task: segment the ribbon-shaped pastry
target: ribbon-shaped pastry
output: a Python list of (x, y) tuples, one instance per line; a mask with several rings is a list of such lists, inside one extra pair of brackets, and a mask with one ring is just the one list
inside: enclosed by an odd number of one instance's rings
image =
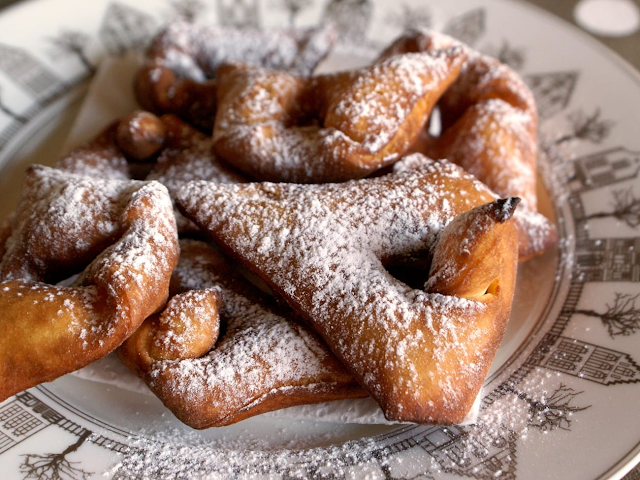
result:
[[(113, 351), (151, 314), (163, 305), (167, 298), (170, 275), (178, 260), (177, 234), (171, 201), (165, 187), (157, 182), (98, 180), (42, 166), (33, 166), (28, 170), (21, 198), (0, 266), (0, 400), (30, 387), (83, 367)], [(70, 287), (58, 283), (78, 274)]]
[[(503, 334), (510, 311), (517, 269), (517, 233), (512, 217), (517, 199), (495, 200), (495, 196), (471, 176), (449, 162), (439, 161), (379, 177), (337, 184), (309, 185), (264, 183), (232, 185), (192, 182), (180, 191), (176, 201), (181, 210), (292, 307), (304, 319), (309, 322), (358, 381), (380, 405), (388, 419), (424, 423), (454, 423), (462, 421), (480, 389)], [(431, 269), (425, 289), (415, 289), (393, 277), (384, 266), (419, 258), (431, 258)]]

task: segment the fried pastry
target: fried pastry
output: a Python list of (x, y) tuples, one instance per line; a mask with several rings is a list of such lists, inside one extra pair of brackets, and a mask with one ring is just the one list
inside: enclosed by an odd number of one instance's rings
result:
[[(166, 302), (171, 273), (178, 260), (177, 232), (170, 199), (165, 187), (156, 182), (144, 182), (94, 179), (43, 166), (31, 166), (27, 173), (22, 194), (0, 266), (0, 401), (15, 393), (80, 368), (106, 355), (122, 343), (143, 321)], [(70, 287), (58, 283), (77, 274)]]
[(437, 32), (425, 30), (414, 30), (398, 38), (380, 56), (380, 61), (410, 52), (438, 51), (455, 46), (464, 50), (466, 58), (458, 77), (443, 95), (438, 104), (441, 121), (441, 133), (438, 137), (429, 136), (426, 129), (414, 148), (433, 158), (445, 158), (459, 165), (483, 182), (499, 195), (520, 197), (522, 202), (516, 213), (516, 219), (519, 224), (520, 259), (525, 259), (544, 251), (556, 241), (556, 232), (552, 224), (537, 212), (536, 172), (537, 148), (537, 112), (533, 94), (518, 74), (506, 65), (495, 59), (475, 51), (453, 38)]
[[(180, 187), (193, 180), (204, 180), (223, 183), (243, 183), (249, 181), (249, 179), (217, 158), (212, 151), (212, 140), (210, 136), (204, 134), (174, 115), (166, 114), (161, 117), (166, 133), (162, 151), (158, 156), (155, 164), (145, 180), (155, 180), (165, 185), (173, 197)], [(196, 227), (176, 210), (175, 212), (179, 233), (193, 233), (197, 231)]]
[[(502, 337), (510, 311), (517, 268), (517, 233), (511, 216), (517, 203), (515, 199), (498, 200), (484, 185), (458, 167), (446, 161), (424, 162), (420, 166), (377, 177), (336, 184), (312, 185), (260, 183), (232, 185), (192, 182), (180, 191), (176, 201), (181, 210), (292, 307), (295, 312), (312, 325), (356, 379), (380, 405), (389, 420), (442, 424), (459, 423), (470, 409), (488, 371)], [(411, 287), (390, 275), (384, 266), (432, 254), (431, 271), (424, 290)]]
[(72, 173), (78, 174), (100, 179), (113, 179), (128, 180), (134, 178), (144, 178), (147, 174), (150, 166), (164, 146), (166, 127), (160, 118), (146, 111), (136, 111), (112, 122), (93, 138), (73, 149), (57, 161), (54, 166), (59, 169)]
[(271, 70), (245, 64), (225, 64), (218, 69), (218, 107), (213, 135), (215, 152), (223, 159), (258, 180), (306, 183), (321, 183), (360, 178), (400, 159), (423, 129), (433, 106), (441, 95), (456, 78), (465, 58), (462, 49), (455, 47), (450, 49), (395, 56), (359, 70), (307, 77), (296, 76), (286, 72)]
[[(289, 406), (365, 396), (364, 392), (318, 337), (307, 328), (291, 320), (264, 294), (242, 277), (216, 249), (201, 241), (181, 240), (181, 258), (172, 278), (172, 299), (165, 311), (148, 319), (118, 350), (119, 356), (128, 367), (144, 380), (150, 388), (181, 421), (194, 428), (228, 425), (257, 414)], [(217, 340), (219, 329), (223, 333)]]
[(137, 110), (125, 116), (118, 121), (115, 133), (115, 142), (127, 159), (131, 162), (146, 162), (153, 159), (157, 156), (164, 146), (167, 129), (162, 120), (150, 112)]
[[(239, 183), (249, 181), (242, 174), (219, 160), (213, 153), (211, 137), (204, 134), (175, 115), (168, 114), (160, 117), (145, 111), (136, 111), (113, 122), (94, 138), (75, 148), (56, 162), (55, 167), (62, 170), (95, 178), (104, 178), (128, 180), (134, 178), (141, 178), (158, 181), (167, 187), (171, 196), (188, 181), (201, 179), (211, 181), (230, 183)], [(175, 212), (178, 229), (181, 233), (193, 233), (197, 228), (177, 211)]]
[(205, 26), (177, 20), (168, 26), (156, 36), (147, 52), (147, 61), (137, 74), (134, 83), (135, 96), (142, 107), (157, 114), (173, 113), (192, 124), (206, 131), (211, 131), (216, 109), (216, 72), (219, 65), (226, 61), (241, 61), (276, 69), (283, 69), (302, 75), (309, 75), (330, 51), (335, 41), (335, 30), (328, 25), (298, 30), (275, 30), (265, 31), (216, 26)]
[(71, 173), (99, 179), (130, 180), (131, 176), (129, 169), (129, 164), (123, 152), (118, 146), (115, 140), (119, 122), (112, 122), (94, 138), (75, 148), (62, 157), (54, 164), (55, 168)]

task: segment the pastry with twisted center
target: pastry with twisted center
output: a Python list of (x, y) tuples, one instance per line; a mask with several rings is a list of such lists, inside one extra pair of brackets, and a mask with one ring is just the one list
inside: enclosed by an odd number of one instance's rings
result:
[(194, 428), (228, 425), (260, 413), (295, 405), (366, 396), (364, 392), (318, 337), (306, 327), (290, 320), (262, 293), (234, 270), (233, 266), (214, 248), (204, 242), (182, 239), (180, 260), (172, 279), (172, 298), (165, 311), (148, 319), (118, 350), (119, 356), (128, 367), (144, 380), (151, 389), (180, 420)]
[[(22, 194), (0, 266), (0, 400), (28, 388), (85, 366), (114, 350), (151, 314), (163, 305), (167, 298), (170, 276), (178, 260), (177, 234), (171, 201), (165, 187), (156, 182), (99, 180), (42, 166), (31, 166), (27, 173)], [(78, 275), (70, 287), (58, 283), (74, 275)]]
[[(217, 158), (213, 153), (211, 137), (202, 133), (173, 114), (167, 114), (160, 117), (166, 133), (162, 149), (146, 180), (156, 180), (166, 186), (172, 197), (176, 194), (180, 187), (193, 180), (204, 180), (222, 183), (246, 183), (249, 179)], [(175, 212), (179, 233), (195, 232), (197, 228), (176, 210)]]
[(335, 41), (335, 33), (332, 27), (325, 25), (314, 28), (299, 30), (275, 30), (265, 31), (216, 26), (205, 26), (176, 20), (155, 37), (146, 55), (147, 61), (135, 77), (134, 89), (137, 100), (144, 108), (157, 114), (174, 113), (190, 123), (204, 130), (211, 131), (216, 109), (216, 74), (218, 66), (225, 61), (241, 61), (276, 69), (284, 69), (300, 75), (309, 75), (330, 51)]
[[(483, 184), (451, 163), (440, 161), (378, 177), (335, 184), (313, 185), (259, 183), (232, 186), (193, 181), (180, 191), (176, 201), (180, 209), (225, 249), (261, 279), (317, 331), (358, 381), (379, 404), (389, 420), (444, 424), (459, 423), (469, 411), (487, 373), (505, 329), (513, 298), (517, 265), (517, 233), (511, 217), (518, 199), (498, 200)], [(424, 290), (414, 289), (390, 275), (384, 265), (432, 254), (430, 275)]]
[(146, 111), (136, 111), (112, 122), (94, 137), (74, 148), (57, 160), (54, 166), (59, 169), (72, 173), (99, 179), (110, 179), (129, 180), (133, 178), (144, 177), (147, 173), (149, 164), (154, 161), (164, 145), (165, 138), (167, 134), (165, 125), (160, 118)]
[[(248, 181), (246, 177), (221, 161), (213, 154), (211, 137), (204, 134), (174, 115), (168, 114), (159, 117), (147, 111), (136, 111), (113, 122), (92, 139), (73, 149), (56, 162), (55, 167), (65, 171), (100, 179), (105, 178), (127, 180), (140, 177), (146, 180), (155, 180), (165, 185), (171, 196), (183, 185), (192, 180), (204, 180), (228, 183), (240, 183)], [(179, 232), (193, 232), (196, 228), (178, 212), (175, 211)]]
[(258, 180), (310, 183), (334, 182), (363, 177), (400, 159), (420, 134), (436, 101), (455, 79), (465, 58), (462, 48), (455, 48), (393, 57), (358, 70), (305, 77), (243, 64), (225, 64), (218, 69), (218, 107), (213, 135), (215, 151), (220, 157)]
[(476, 177), (500, 196), (518, 196), (523, 200), (515, 215), (519, 227), (520, 256), (522, 260), (543, 252), (556, 241), (556, 232), (552, 224), (537, 212), (536, 172), (537, 158), (537, 112), (533, 94), (518, 74), (506, 65), (495, 59), (475, 51), (449, 36), (431, 30), (414, 30), (398, 38), (380, 56), (379, 61), (385, 61), (395, 56), (415, 52), (439, 51), (446, 48), (457, 47), (464, 50), (466, 58), (458, 77), (443, 95), (438, 104), (442, 130), (439, 136), (431, 138), (426, 130), (415, 148), (432, 158), (445, 158), (459, 165)]

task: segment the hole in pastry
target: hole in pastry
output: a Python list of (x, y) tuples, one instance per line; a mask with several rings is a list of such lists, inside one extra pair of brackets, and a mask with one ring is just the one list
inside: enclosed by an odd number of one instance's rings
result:
[(387, 271), (390, 275), (414, 289), (422, 290), (428, 278), (429, 270), (428, 266), (426, 269), (409, 266), (399, 265), (391, 265), (385, 267)]
[(57, 282), (56, 285), (62, 287), (72, 287), (81, 274), (77, 273), (68, 277)]
[(487, 288), (484, 294), (487, 295), (496, 295), (498, 291), (499, 287), (499, 280), (497, 277)]
[(442, 131), (442, 124), (440, 110), (436, 105), (432, 111), (428, 121), (428, 132), (429, 136), (434, 137), (439, 137)]
[(300, 97), (298, 104), (300, 107), (292, 116), (291, 120), (285, 125), (289, 128), (303, 129), (311, 127), (315, 129), (324, 127), (324, 116), (317, 106), (310, 93), (305, 91)]

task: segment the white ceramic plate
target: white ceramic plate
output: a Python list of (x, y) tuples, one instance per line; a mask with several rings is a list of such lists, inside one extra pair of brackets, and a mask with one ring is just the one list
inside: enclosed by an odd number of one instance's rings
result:
[(23, 170), (28, 163), (52, 163), (57, 157), (94, 69), (102, 57), (144, 44), (158, 27), (181, 12), (196, 12), (199, 19), (264, 26), (312, 25), (329, 15), (342, 31), (341, 43), (324, 68), (340, 68), (363, 64), (406, 27), (422, 25), (444, 30), (513, 65), (527, 80), (538, 98), (540, 113), (541, 170), (551, 196), (547, 208), (556, 217), (561, 238), (558, 248), (521, 266), (512, 322), (485, 386), (477, 425), (458, 427), (356, 425), (257, 417), (229, 427), (198, 432), (181, 425), (155, 398), (69, 376), (20, 394), (0, 404), (0, 471), (3, 479), (38, 478), (259, 478), (482, 479), (585, 479), (620, 478), (638, 459), (640, 448), (640, 187), (637, 176), (640, 169), (640, 77), (613, 54), (554, 18), (525, 4), (496, 0), (415, 1), (405, 0), (218, 0), (214, 2), (131, 0), (33, 0), (2, 12), (0, 27), (0, 218), (5, 218), (15, 206)]

